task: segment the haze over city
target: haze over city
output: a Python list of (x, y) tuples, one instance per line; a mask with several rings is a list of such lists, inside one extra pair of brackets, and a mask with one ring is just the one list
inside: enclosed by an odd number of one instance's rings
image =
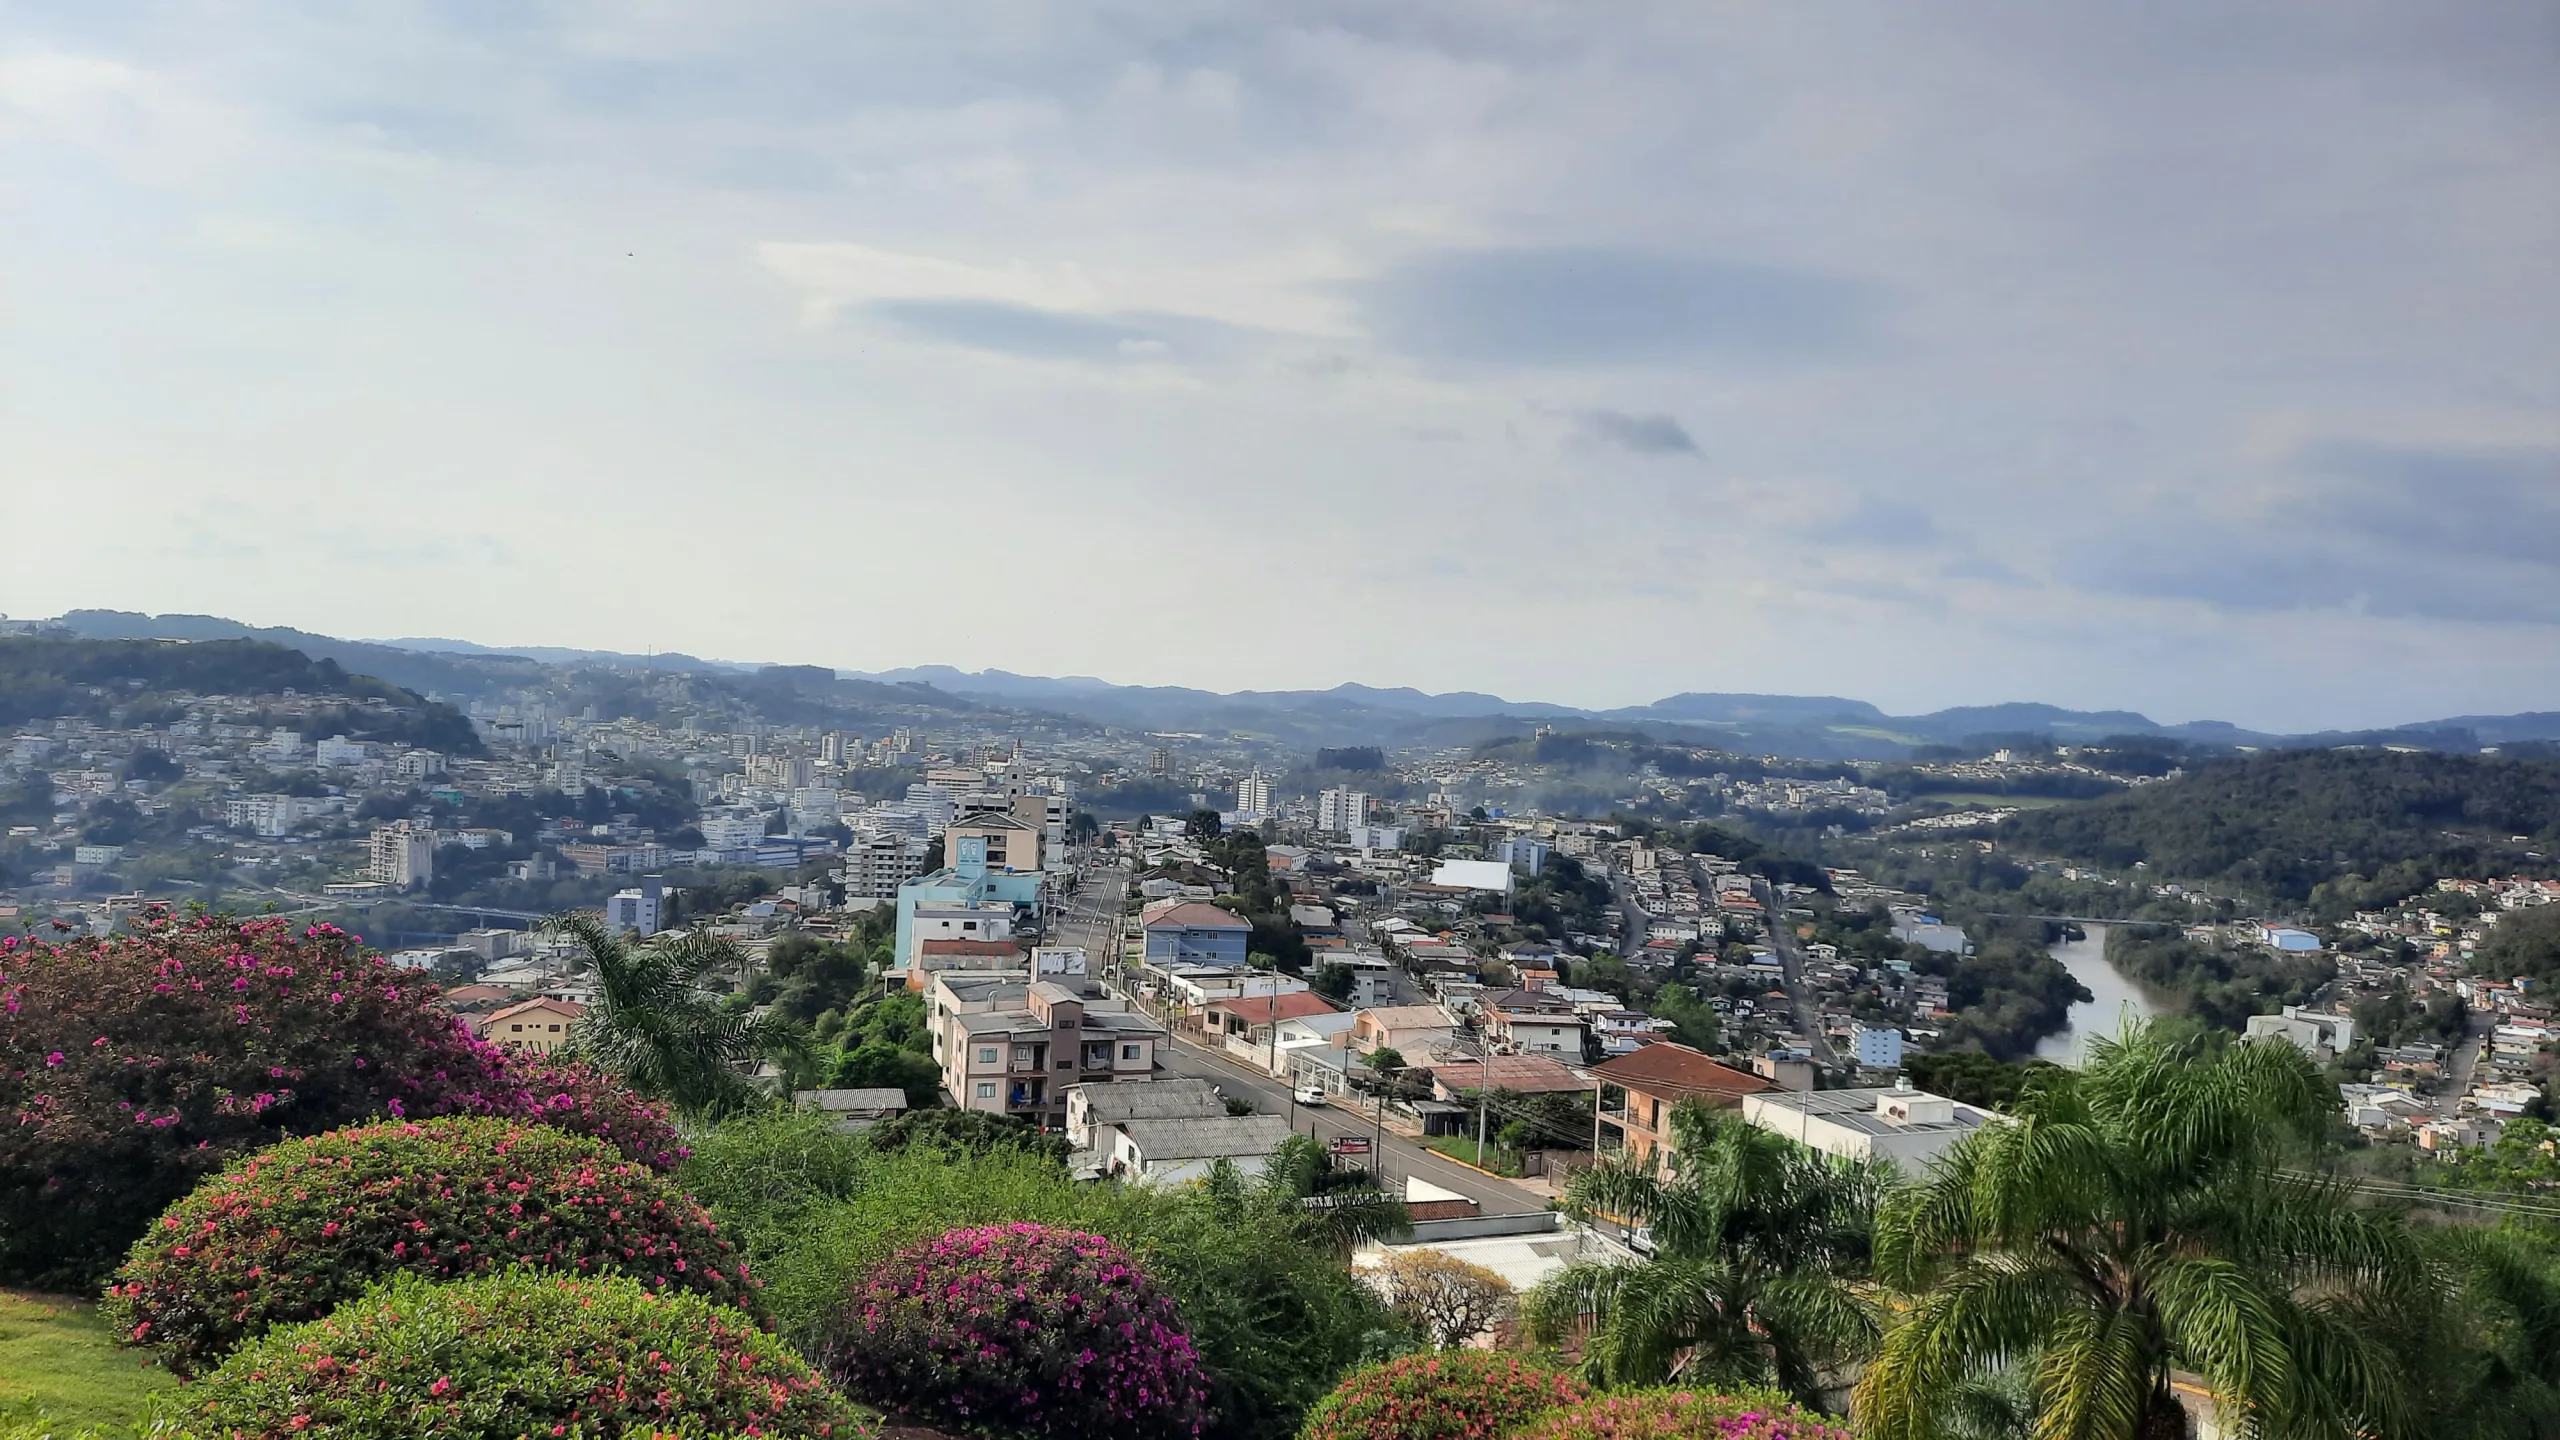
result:
[(1694, 689), (1855, 695), (1898, 713), (2015, 698), (2300, 731), (2560, 706), (2560, 291), (2560, 95), (2550, 6), (1927, 6), (1532, 5), (465, 7), (378, 13), (0, 4), (0, 491), (21, 558), (0, 575), (0, 610), (25, 618), (83, 606), (209, 613), (344, 636), (423, 636), (880, 668), (935, 663), (1226, 689), (1400, 684), (1603, 707)]

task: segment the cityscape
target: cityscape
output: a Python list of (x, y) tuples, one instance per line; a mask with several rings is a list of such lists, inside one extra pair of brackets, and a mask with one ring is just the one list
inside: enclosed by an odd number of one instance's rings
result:
[(232, 6), (0, 1), (0, 748), (0, 1440), (2560, 1440), (2560, 142), (2560, 34), (2548, 4), (2253, 0), (2210, 6), (1295, 3)]

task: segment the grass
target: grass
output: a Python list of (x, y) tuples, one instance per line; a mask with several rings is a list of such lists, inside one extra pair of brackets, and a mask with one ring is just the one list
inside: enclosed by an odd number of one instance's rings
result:
[(0, 1429), (44, 1415), (51, 1433), (69, 1435), (90, 1428), (131, 1433), (143, 1424), (152, 1392), (176, 1385), (175, 1377), (136, 1351), (119, 1346), (112, 1330), (89, 1302), (0, 1289)]
[(2035, 809), (2048, 808), (2076, 803), (2062, 797), (2023, 795), (2007, 795), (1967, 792), (1929, 793), (1916, 798), (1946, 803), (1959, 808), (1967, 807)]
[(1476, 1142), (1470, 1137), (1428, 1137), (1421, 1142), (1426, 1148), (1460, 1161), (1497, 1174), (1516, 1177), (1519, 1173), (1516, 1157), (1499, 1145), (1487, 1144), (1480, 1155)]

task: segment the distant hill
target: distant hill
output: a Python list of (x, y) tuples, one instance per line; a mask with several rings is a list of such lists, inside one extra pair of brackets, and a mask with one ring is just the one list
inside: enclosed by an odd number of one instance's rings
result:
[(542, 663), (522, 656), (493, 654), (467, 656), (433, 654), (387, 645), (347, 640), (281, 627), (255, 627), (219, 617), (181, 614), (160, 615), (81, 609), (67, 613), (54, 623), (76, 636), (97, 639), (257, 640), (299, 651), (313, 660), (330, 660), (349, 673), (373, 676), (420, 693), (465, 696), (539, 680)]
[[(1118, 685), (1092, 676), (1049, 677), (931, 665), (874, 672), (708, 660), (674, 651), (647, 655), (535, 646), (503, 650), (448, 637), (357, 642), (283, 628), (261, 628), (218, 617), (83, 610), (51, 623), (88, 638), (266, 639), (424, 693), (467, 698), (540, 684), (563, 669), (646, 671), (711, 677), (723, 686), (750, 683), (760, 673), (785, 672), (791, 681), (755, 693), (798, 697), (794, 712), (835, 703), (889, 709), (1034, 711), (1088, 723), (1152, 731), (1230, 733), (1308, 749), (1357, 745), (1464, 747), (1525, 732), (1540, 724), (1639, 731), (1662, 743), (1817, 760), (1902, 761), (1922, 745), (1960, 745), (1989, 737), (2024, 737), (2081, 745), (2119, 736), (2159, 736), (2208, 748), (2403, 744), (2447, 751), (2560, 742), (2560, 711), (2428, 720), (2381, 730), (2290, 736), (2263, 734), (2211, 719), (2166, 726), (2134, 711), (2080, 711), (2036, 702), (2007, 702), (1896, 716), (1869, 702), (1844, 697), (1684, 691), (1640, 707), (1586, 708), (1466, 691), (1437, 693), (1348, 682), (1328, 689), (1221, 692), (1187, 687)], [(812, 684), (821, 670), (838, 676), (831, 693)]]
[(2300, 749), (2209, 763), (2178, 778), (2084, 804), (2023, 813), (2000, 826), (2001, 844), (2021, 853), (2085, 861), (2120, 871), (2142, 862), (2159, 878), (2192, 880), (2335, 912), (2378, 904), (2427, 888), (2439, 877), (2553, 872), (2560, 849), (2560, 761), (2363, 749)]
[(357, 738), (395, 738), (449, 752), (474, 754), (481, 747), (469, 720), (457, 710), (375, 677), (350, 674), (336, 662), (265, 641), (214, 639), (177, 643), (155, 640), (105, 640), (66, 636), (0, 636), (0, 726), (59, 716), (82, 716), (104, 721), (119, 706), (148, 705), (160, 696), (175, 693), (222, 694), (253, 698), (279, 697), (290, 691), (301, 696), (385, 701), (403, 714), (394, 720), (354, 720)]

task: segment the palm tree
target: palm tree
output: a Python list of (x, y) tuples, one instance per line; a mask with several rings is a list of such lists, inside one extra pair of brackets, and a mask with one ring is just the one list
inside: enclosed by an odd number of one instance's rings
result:
[(2094, 1050), (2086, 1071), (2055, 1073), (2016, 1102), (2014, 1123), (1990, 1125), (1961, 1144), (1925, 1181), (1888, 1197), (1875, 1228), (1878, 1274), (1909, 1298), (1909, 1308), (1857, 1385), (1854, 1413), (1872, 1440), (1930, 1440), (1951, 1427), (1942, 1402), (1995, 1371), (2030, 1366), (2037, 1440), (2180, 1440), (2189, 1425), (2172, 1388), (2173, 1371), (2193, 1372), (2249, 1434), (2273, 1437), (2393, 1434), (2403, 1419), (2400, 1376), (2376, 1318), (2424, 1299), (2426, 1270), (2398, 1219), (2350, 1206), (2346, 1186), (2287, 1167), (2326, 1124), (2337, 1097), (2298, 1050), (2279, 1042), (2244, 1042), (2216, 1051), (2204, 1037), (2144, 1026)]
[(1576, 1263), (1537, 1287), (1523, 1308), (1533, 1334), (1552, 1344), (1586, 1328), (1585, 1364), (1594, 1381), (1613, 1386), (1679, 1383), (1772, 1385), (1819, 1405), (1826, 1370), (1871, 1348), (1879, 1325), (1858, 1289), (1868, 1267), (1870, 1221), (1883, 1176), (1877, 1168), (1842, 1163), (1691, 1100), (1673, 1109), (1670, 1173), (1619, 1159), (1578, 1173), (1567, 1186), (1567, 1210), (1581, 1218), (1600, 1212), (1648, 1226), (1657, 1250), (1639, 1264)]
[(696, 930), (666, 932), (635, 945), (588, 913), (555, 916), (545, 927), (576, 940), (594, 977), (598, 998), (573, 1025), (568, 1037), (570, 1050), (620, 1077), (638, 1093), (670, 1102), (683, 1114), (713, 1113), (749, 1104), (763, 1096), (747, 1073), (759, 1060), (799, 1058), (809, 1045), (802, 1028), (785, 1020), (726, 1009), (703, 986), (704, 977), (729, 968), (743, 972), (745, 955), (734, 943)]

